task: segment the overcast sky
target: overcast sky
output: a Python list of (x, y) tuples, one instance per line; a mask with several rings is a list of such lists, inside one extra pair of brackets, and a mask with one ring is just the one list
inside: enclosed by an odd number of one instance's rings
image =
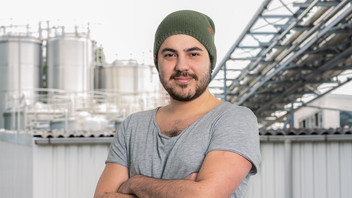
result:
[[(2, 9), (0, 13), (0, 26), (9, 24), (10, 22), (16, 25), (37, 25), (39, 21), (50, 21), (51, 24), (59, 24), (71, 29), (74, 25), (85, 26), (89, 23), (91, 32), (91, 38), (103, 46), (108, 63), (116, 59), (127, 59), (132, 58), (148, 64), (152, 64), (152, 55), (153, 39), (156, 28), (162, 19), (171, 12), (183, 9), (190, 9), (202, 12), (210, 16), (215, 23), (216, 29), (215, 40), (218, 52), (218, 62), (222, 59), (258, 9), (263, 0), (249, 0), (245, 1), (229, 0), (179, 0), (175, 1), (155, 0), (55, 0), (7, 0), (6, 3), (2, 2)], [(347, 92), (343, 89), (342, 93)], [(352, 90), (352, 84), (349, 90)]]
[(148, 63), (152, 63), (151, 54), (154, 34), (157, 27), (161, 20), (168, 14), (174, 11), (182, 9), (190, 9), (199, 11), (208, 15), (214, 20), (216, 27), (216, 31), (215, 38), (219, 53), (219, 60), (223, 57), (245, 27), (260, 5), (262, 0), (239, 1), (233, 0), (179, 0), (175, 1), (155, 0), (89, 0), (62, 0), (58, 1), (46, 0), (12, 0), (6, 2), (6, 9), (4, 6), (0, 14), (0, 24), (2, 25), (11, 21), (15, 24), (36, 24), (40, 21), (45, 21), (49, 20), (52, 24), (61, 24), (66, 26), (83, 25), (90, 23), (91, 35), (92, 39), (103, 45), (108, 61), (119, 59), (134, 58)]

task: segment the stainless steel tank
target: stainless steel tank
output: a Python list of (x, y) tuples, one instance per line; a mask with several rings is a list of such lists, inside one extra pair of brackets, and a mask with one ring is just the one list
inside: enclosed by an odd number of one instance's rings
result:
[(101, 90), (110, 90), (119, 92), (124, 93), (133, 93), (150, 92), (157, 91), (158, 83), (155, 83), (156, 79), (156, 73), (153, 73), (154, 66), (148, 65), (139, 64), (134, 60), (118, 60), (110, 65), (100, 66), (95, 68), (94, 75), (95, 77), (94, 82), (94, 88)]
[(13, 103), (17, 102), (19, 107), (22, 104), (18, 104), (25, 101), (20, 99), (25, 96), (27, 105), (34, 102), (35, 98), (35, 89), (40, 88), (41, 84), (41, 71), (42, 49), (42, 44), (41, 40), (33, 37), (25, 36), (17, 36), (0, 36), (0, 115), (0, 128), (4, 128), (4, 119), (3, 115), (5, 111), (5, 104), (9, 99)]
[(7, 111), (3, 113), (4, 123), (4, 129), (11, 130), (15, 130), (24, 129), (25, 127), (25, 121), (24, 112), (22, 111)]
[(47, 44), (47, 88), (52, 89), (58, 89), (65, 90), (71, 92), (82, 92), (91, 91), (93, 88), (93, 45), (93, 41), (85, 34), (65, 33), (62, 35), (57, 36), (48, 39)]
[(131, 60), (117, 60), (110, 65), (99, 66), (95, 68), (94, 89), (107, 93), (108, 98), (107, 102), (117, 105), (121, 115), (127, 115), (134, 112), (152, 108), (155, 107), (155, 102), (158, 97), (159, 91), (159, 86), (158, 73), (153, 65), (138, 64), (136, 60), (129, 59)]

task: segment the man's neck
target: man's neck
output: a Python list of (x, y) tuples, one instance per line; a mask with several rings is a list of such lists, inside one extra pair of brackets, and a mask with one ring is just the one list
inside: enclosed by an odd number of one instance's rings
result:
[(166, 135), (170, 137), (176, 136), (182, 132), (186, 128), (190, 125), (213, 109), (221, 103), (221, 101), (217, 99), (210, 93), (208, 88), (202, 95), (195, 99), (191, 101), (184, 102), (171, 99), (170, 104), (166, 106), (159, 109), (156, 115), (156, 120), (162, 134)]
[(203, 94), (202, 94), (197, 98), (193, 100), (189, 101), (178, 101), (171, 98), (170, 103), (170, 104), (166, 106), (168, 112), (174, 114), (182, 114), (186, 113), (187, 114), (192, 112), (197, 113), (202, 113), (200, 112), (205, 111), (207, 112), (214, 108), (219, 104), (222, 102), (216, 98), (210, 93), (208, 89), (206, 89)]

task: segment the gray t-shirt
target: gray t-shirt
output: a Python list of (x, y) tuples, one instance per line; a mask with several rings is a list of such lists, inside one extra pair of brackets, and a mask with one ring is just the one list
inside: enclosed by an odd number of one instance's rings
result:
[(162, 179), (182, 179), (191, 174), (199, 171), (205, 157), (208, 152), (218, 150), (232, 151), (248, 159), (253, 165), (250, 172), (231, 197), (242, 197), (247, 186), (250, 175), (256, 174), (261, 160), (259, 145), (259, 137), (257, 120), (252, 111), (245, 107), (237, 106), (227, 102), (223, 102), (215, 108), (200, 118), (175, 137), (169, 137), (162, 134), (156, 122), (155, 117), (157, 109), (135, 113), (131, 115), (121, 124), (111, 145), (107, 160), (106, 162), (117, 163), (129, 168), (130, 176), (141, 175)]

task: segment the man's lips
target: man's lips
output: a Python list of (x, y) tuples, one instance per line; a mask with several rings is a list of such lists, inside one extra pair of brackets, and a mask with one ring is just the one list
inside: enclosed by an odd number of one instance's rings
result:
[(184, 84), (188, 83), (189, 82), (194, 78), (190, 77), (187, 77), (182, 76), (178, 77), (175, 77), (174, 80), (179, 83)]
[(194, 79), (194, 80), (198, 80), (197, 76), (195, 74), (191, 74), (186, 71), (177, 71), (177, 72), (171, 75), (170, 79), (172, 79), (178, 84), (185, 85), (189, 83)]

